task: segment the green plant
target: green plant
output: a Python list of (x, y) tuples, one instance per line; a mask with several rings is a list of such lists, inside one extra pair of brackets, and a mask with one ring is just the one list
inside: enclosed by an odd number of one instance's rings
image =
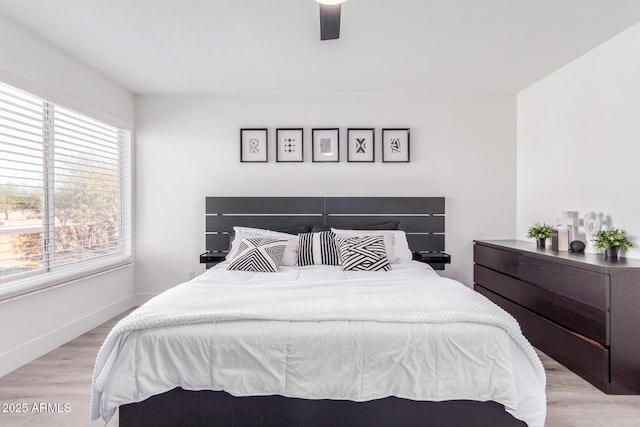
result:
[(545, 223), (541, 223), (537, 222), (529, 228), (527, 237), (538, 240), (541, 239), (550, 238), (552, 235), (552, 226)]
[(599, 231), (594, 234), (594, 238), (595, 246), (602, 249), (607, 249), (611, 247), (619, 247), (626, 250), (632, 247), (633, 243), (630, 242), (626, 239), (625, 232), (622, 230), (614, 228), (610, 230)]

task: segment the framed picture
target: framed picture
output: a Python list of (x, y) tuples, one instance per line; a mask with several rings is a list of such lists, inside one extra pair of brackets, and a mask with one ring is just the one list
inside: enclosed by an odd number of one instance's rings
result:
[(339, 162), (339, 128), (326, 128), (324, 129), (312, 129), (312, 162)]
[(348, 162), (375, 162), (375, 133), (373, 128), (349, 128), (347, 131), (348, 157)]
[(282, 128), (280, 129), (276, 129), (276, 143), (277, 147), (276, 154), (276, 162), (303, 162), (303, 128)]
[(403, 128), (401, 129), (382, 129), (382, 162), (410, 162), (410, 128)]
[(267, 129), (261, 129), (240, 129), (240, 156), (241, 162), (268, 162), (268, 134)]

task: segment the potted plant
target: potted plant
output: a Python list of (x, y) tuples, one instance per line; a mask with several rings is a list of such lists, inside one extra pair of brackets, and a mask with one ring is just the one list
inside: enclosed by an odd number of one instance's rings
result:
[(546, 239), (552, 236), (552, 226), (545, 223), (541, 223), (537, 222), (529, 228), (527, 237), (529, 238), (536, 239), (538, 248), (544, 248)]
[(616, 228), (609, 230), (604, 230), (596, 232), (593, 240), (597, 248), (605, 249), (605, 256), (611, 258), (617, 258), (618, 254), (620, 248), (627, 250), (633, 246), (633, 244), (627, 240), (624, 231)]

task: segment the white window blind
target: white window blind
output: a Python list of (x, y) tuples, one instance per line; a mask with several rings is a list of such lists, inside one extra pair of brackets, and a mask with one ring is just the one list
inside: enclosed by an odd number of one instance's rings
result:
[(63, 277), (74, 278), (129, 260), (131, 253), (131, 151), (130, 132), (73, 111), (6, 85), (0, 84), (0, 296), (11, 287), (17, 293), (39, 278)]

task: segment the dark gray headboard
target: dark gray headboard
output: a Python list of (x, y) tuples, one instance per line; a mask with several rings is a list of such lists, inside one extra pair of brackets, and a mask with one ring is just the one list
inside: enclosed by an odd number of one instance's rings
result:
[(399, 222), (399, 229), (406, 231), (411, 251), (417, 251), (438, 253), (445, 251), (445, 197), (206, 197), (206, 250), (215, 253), (223, 253), (228, 251), (230, 238), (234, 226), (243, 226), (275, 230), (306, 225), (310, 226), (319, 225), (339, 228), (382, 223), (394, 220)]

